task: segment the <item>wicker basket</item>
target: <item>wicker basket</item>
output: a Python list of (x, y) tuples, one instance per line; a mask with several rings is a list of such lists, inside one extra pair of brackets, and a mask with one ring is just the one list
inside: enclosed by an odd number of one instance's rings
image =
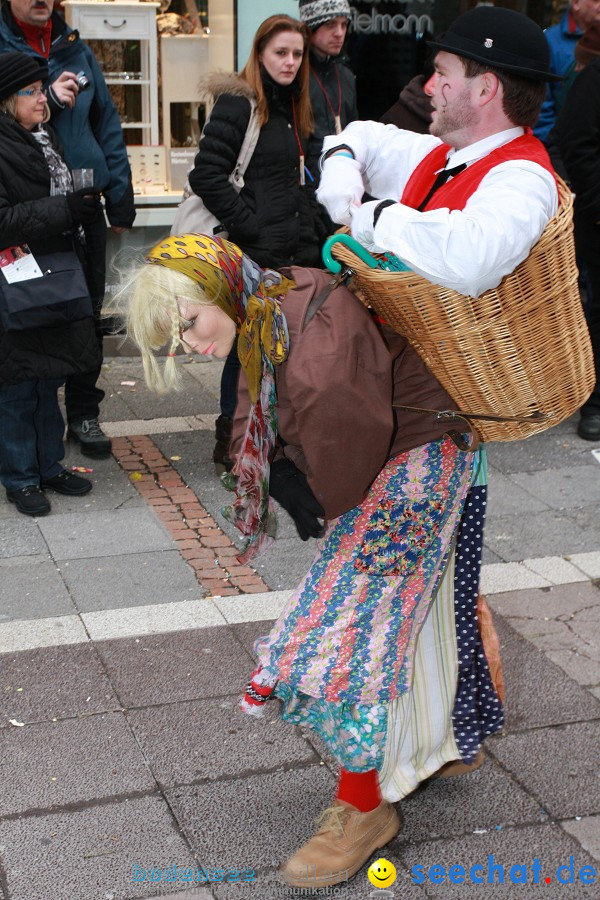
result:
[[(564, 183), (559, 181), (560, 208), (525, 261), (497, 287), (473, 299), (432, 283), (412, 272), (392, 272), (370, 268), (341, 243), (334, 246), (334, 256), (352, 268), (354, 274), (350, 286), (398, 332), (405, 335), (461, 411), (507, 417), (535, 417), (527, 422), (473, 421), (482, 440), (505, 441), (521, 439), (543, 431), (570, 416), (585, 402), (594, 387), (595, 377), (592, 349), (579, 295), (572, 230), (572, 195)], [(535, 413), (545, 414), (536, 421)]]

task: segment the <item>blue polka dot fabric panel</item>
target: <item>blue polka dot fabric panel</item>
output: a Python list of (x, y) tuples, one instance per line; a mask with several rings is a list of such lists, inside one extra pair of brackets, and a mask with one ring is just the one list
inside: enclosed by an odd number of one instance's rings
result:
[(469, 763), (474, 761), (480, 744), (485, 737), (501, 729), (504, 721), (503, 709), (493, 684), (478, 627), (477, 606), (483, 544), (483, 533), (487, 496), (487, 485), (471, 487), (466, 500), (458, 531), (454, 585), (455, 616), (459, 667), (458, 684), (453, 713), (454, 736), (463, 761)]

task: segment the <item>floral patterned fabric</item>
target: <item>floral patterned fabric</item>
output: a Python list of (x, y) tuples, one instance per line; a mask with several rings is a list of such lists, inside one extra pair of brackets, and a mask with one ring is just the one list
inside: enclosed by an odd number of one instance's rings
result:
[(259, 662), (276, 684), (273, 692), (284, 701), (283, 718), (294, 723), (307, 723), (319, 733), (345, 767), (358, 772), (380, 765), (384, 751), (388, 703), (412, 687), (414, 651), (417, 639), (445, 568), (471, 478), (472, 455), (461, 453), (448, 438), (402, 454), (387, 462), (362, 504), (330, 523), (312, 566), (269, 635), (258, 640), (255, 649)]

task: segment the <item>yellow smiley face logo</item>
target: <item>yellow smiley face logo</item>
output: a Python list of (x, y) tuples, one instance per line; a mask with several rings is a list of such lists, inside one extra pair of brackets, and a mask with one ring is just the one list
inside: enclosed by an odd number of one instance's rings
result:
[(369, 868), (367, 873), (369, 881), (376, 887), (382, 888), (389, 887), (396, 879), (396, 870), (394, 864), (383, 858), (378, 858)]

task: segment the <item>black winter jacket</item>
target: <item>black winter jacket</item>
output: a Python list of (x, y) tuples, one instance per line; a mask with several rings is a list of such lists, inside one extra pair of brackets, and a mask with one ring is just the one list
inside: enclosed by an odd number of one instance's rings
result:
[[(0, 113), (0, 249), (27, 243), (33, 254), (71, 249), (74, 245), (71, 232), (74, 224), (64, 195), (50, 197), (50, 175), (42, 149), (35, 138), (8, 114)], [(6, 333), (0, 325), (0, 388), (28, 380), (61, 378), (73, 373), (90, 371), (101, 364), (92, 317), (68, 325)], [(51, 130), (45, 125), (56, 147), (56, 139)]]
[(552, 134), (553, 144), (557, 145), (571, 186), (575, 194), (575, 215), (584, 216), (593, 224), (600, 222), (600, 61), (596, 60), (579, 73), (568, 93)]
[(392, 124), (399, 128), (427, 135), (432, 116), (431, 98), (425, 93), (424, 86), (427, 80), (426, 75), (418, 74), (402, 89), (397, 102), (378, 120), (384, 124)]
[(324, 137), (336, 133), (335, 118), (339, 111), (342, 129), (358, 118), (355, 76), (340, 56), (322, 58), (311, 49), (310, 54), (310, 96), (314, 120), (314, 130), (309, 142), (307, 165), (317, 184), (320, 176), (318, 161), (322, 151)]
[(264, 85), (269, 107), (269, 119), (261, 128), (256, 148), (244, 176), (245, 186), (239, 195), (227, 179), (235, 166), (250, 119), (252, 89), (236, 76), (219, 76), (211, 78), (207, 84), (207, 92), (217, 99), (204, 129), (194, 167), (189, 177), (191, 189), (201, 197), (207, 207), (227, 228), (231, 240), (260, 265), (277, 269), (287, 265), (321, 266), (320, 248), (326, 235), (313, 187), (309, 184), (300, 185), (299, 159), (300, 153), (294, 127), (292, 98), (295, 87), (281, 87), (264, 75)]

